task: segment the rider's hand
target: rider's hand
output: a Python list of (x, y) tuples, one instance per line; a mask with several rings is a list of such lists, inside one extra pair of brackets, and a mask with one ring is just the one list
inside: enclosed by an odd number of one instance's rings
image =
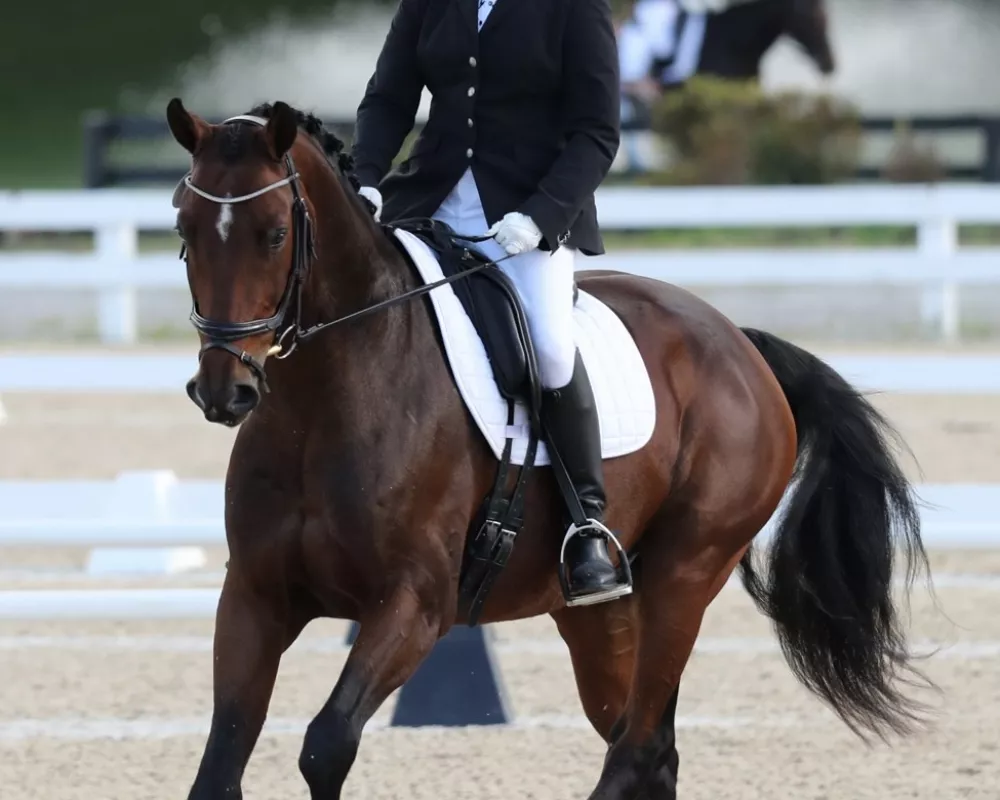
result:
[(358, 189), (358, 194), (370, 202), (374, 207), (374, 211), (373, 216), (375, 221), (379, 221), (383, 203), (382, 197), (378, 189), (374, 187), (364, 186)]
[(542, 233), (531, 218), (519, 212), (510, 212), (490, 228), (486, 235), (492, 236), (505, 250), (509, 255), (515, 255), (533, 250), (539, 246), (542, 238)]

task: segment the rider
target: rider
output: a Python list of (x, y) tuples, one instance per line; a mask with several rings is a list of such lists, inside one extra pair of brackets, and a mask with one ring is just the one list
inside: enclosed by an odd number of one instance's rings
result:
[[(492, 235), (478, 247), (491, 259), (513, 254), (498, 265), (514, 282), (525, 310), (536, 352), (543, 391), (542, 418), (592, 523), (565, 541), (570, 604), (593, 604), (629, 594), (631, 583), (621, 581), (608, 553), (599, 420), (589, 380), (573, 339), (574, 265), (576, 254), (594, 255), (605, 252), (596, 217), (595, 191), (607, 174), (619, 147), (620, 99), (618, 56), (609, 0), (400, 0), (358, 113), (352, 154), (360, 190), (387, 222), (410, 217), (435, 217), (465, 236)], [(432, 96), (429, 119), (406, 160), (389, 170), (411, 128), (425, 86)]]

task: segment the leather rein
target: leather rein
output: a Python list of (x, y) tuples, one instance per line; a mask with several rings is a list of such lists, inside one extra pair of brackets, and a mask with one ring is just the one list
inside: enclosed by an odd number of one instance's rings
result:
[[(274, 333), (273, 343), (264, 357), (274, 356), (280, 360), (289, 357), (300, 343), (306, 342), (328, 328), (365, 316), (428, 293), (438, 287), (460, 280), (513, 256), (508, 255), (494, 261), (487, 261), (463, 271), (379, 302), (341, 317), (305, 328), (301, 324), (303, 288), (312, 262), (316, 258), (314, 228), (291, 155), (285, 154), (286, 177), (248, 194), (237, 197), (218, 197), (196, 186), (192, 181), (190, 172), (182, 181), (183, 185), (205, 199), (221, 205), (230, 205), (248, 201), (287, 185), (292, 191), (292, 268), (274, 314), (265, 318), (239, 322), (218, 321), (202, 316), (194, 297), (190, 321), (205, 340), (198, 353), (199, 362), (207, 350), (220, 349), (233, 355), (255, 375), (264, 391), (269, 392), (263, 363), (235, 345), (239, 340), (269, 333)], [(225, 120), (223, 124), (241, 120), (266, 127), (267, 120), (259, 117), (240, 115)], [(455, 234), (457, 238), (471, 242), (487, 241), (491, 236), (467, 236)], [(187, 263), (187, 245), (182, 243), (179, 258)]]

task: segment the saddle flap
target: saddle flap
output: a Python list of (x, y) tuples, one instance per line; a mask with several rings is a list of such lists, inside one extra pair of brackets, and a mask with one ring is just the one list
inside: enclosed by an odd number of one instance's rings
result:
[[(527, 388), (528, 378), (528, 349), (530, 345), (521, 329), (515, 305), (518, 301), (505, 275), (496, 268), (489, 268), (453, 285), (456, 293), (482, 339), (501, 393), (507, 399), (523, 399)], [(447, 275), (447, 265), (443, 265)]]

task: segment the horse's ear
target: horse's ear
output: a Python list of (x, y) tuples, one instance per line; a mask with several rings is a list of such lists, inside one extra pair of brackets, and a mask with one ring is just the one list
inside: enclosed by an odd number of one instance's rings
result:
[(176, 140), (185, 150), (194, 155), (209, 132), (210, 128), (209, 124), (196, 115), (189, 113), (184, 107), (180, 99), (175, 97), (167, 104), (166, 115), (168, 124), (172, 134)]
[(298, 121), (296, 112), (286, 103), (279, 101), (272, 106), (270, 117), (264, 133), (270, 153), (276, 160), (280, 160), (291, 148), (295, 141), (298, 131)]

